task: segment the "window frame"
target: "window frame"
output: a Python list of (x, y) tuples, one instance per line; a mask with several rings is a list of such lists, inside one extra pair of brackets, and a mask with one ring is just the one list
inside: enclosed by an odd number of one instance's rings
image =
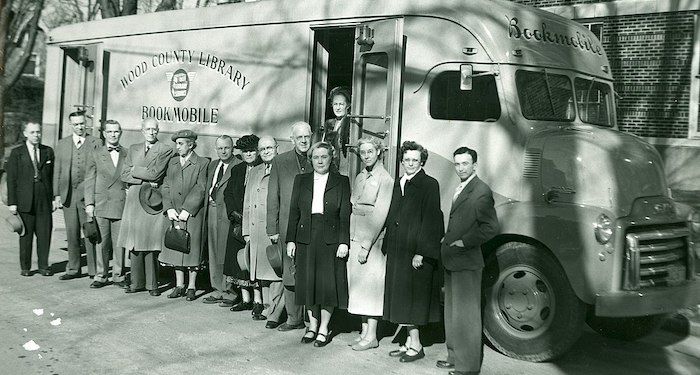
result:
[[(434, 117), (432, 109), (433, 97), (433, 86), (437, 78), (444, 74), (455, 74), (460, 75), (459, 65), (455, 65), (453, 69), (447, 68), (436, 72), (432, 75), (428, 84), (427, 83), (428, 95), (428, 105), (427, 112), (430, 119), (440, 121), (480, 122), (496, 122), (500, 120), (503, 115), (504, 106), (499, 88), (498, 79), (498, 75), (496, 74), (486, 75), (486, 77), (492, 77), (495, 90), (495, 98), (497, 99), (498, 109), (497, 115), (483, 119), (470, 119), (448, 118), (442, 118)], [(473, 74), (490, 73), (488, 72), (494, 73), (489, 69), (478, 69), (475, 67)], [(494, 121), (486, 121), (492, 119)]]
[[(529, 121), (537, 121), (558, 122), (573, 123), (578, 120), (581, 121), (578, 116), (578, 112), (574, 82), (569, 72), (551, 72), (548, 68), (530, 69), (523, 69), (523, 67), (516, 67), (513, 73), (514, 92), (518, 100), (519, 114), (525, 119)], [(573, 100), (573, 115), (571, 119), (546, 119), (530, 118), (525, 115), (523, 108), (519, 87), (517, 80), (518, 74), (521, 72), (548, 74), (566, 77), (569, 83), (571, 90), (571, 96)]]
[[(611, 114), (615, 111), (614, 94), (614, 88), (606, 81), (601, 80), (597, 80), (592, 77), (578, 76), (573, 76), (573, 83), (574, 95), (576, 106), (576, 110), (579, 121), (585, 124), (603, 127), (608, 128), (615, 128), (615, 117)], [(577, 91), (576, 86), (577, 80), (582, 80), (588, 82), (598, 83), (608, 88), (609, 92), (608, 93), (609, 97), (607, 101), (607, 116), (609, 121), (608, 125), (604, 124), (596, 123), (589, 121), (583, 119), (582, 112), (579, 108), (579, 102), (576, 96)]]

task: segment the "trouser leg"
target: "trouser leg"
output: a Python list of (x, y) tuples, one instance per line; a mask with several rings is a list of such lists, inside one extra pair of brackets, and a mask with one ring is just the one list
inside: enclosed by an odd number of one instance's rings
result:
[(482, 270), (453, 271), (451, 284), (453, 303), (451, 323), (455, 357), (455, 371), (480, 371), (482, 359), (482, 329), (481, 306), (481, 280)]
[(263, 315), (267, 316), (268, 321), (280, 322), (281, 316), (285, 308), (284, 287), (282, 281), (271, 281), (269, 287), (264, 289), (268, 290), (267, 295), (263, 295), (263, 302), (268, 304), (268, 307), (263, 311)]
[(38, 268), (41, 270), (47, 270), (50, 268), (49, 261), (49, 255), (51, 239), (52, 225), (52, 215), (50, 211), (48, 212), (37, 214), (35, 218), (35, 226), (34, 230), (37, 240), (37, 248)]
[(99, 243), (95, 247), (96, 252), (95, 267), (95, 274), (94, 281), (106, 282), (108, 279), (108, 273), (110, 254), (113, 245), (110, 219), (97, 217), (95, 219), (98, 226), (101, 239)]
[(292, 325), (296, 325), (303, 322), (303, 306), (295, 303), (295, 295), (294, 286), (288, 286), (284, 285), (284, 301), (285, 307), (287, 314), (287, 324)]
[(20, 212), (19, 215), (25, 226), (25, 234), (19, 237), (19, 246), (20, 268), (24, 271), (28, 271), (31, 269), (32, 261), (32, 256), (33, 240), (35, 232), (35, 222), (36, 218), (34, 214)]
[[(94, 244), (87, 238), (83, 239), (80, 237), (81, 229), (83, 225), (87, 220), (87, 215), (86, 215), (84, 202), (82, 199), (73, 204), (77, 207), (78, 223), (78, 240), (83, 243), (86, 251), (86, 259), (87, 263), (88, 275), (93, 276), (96, 274), (96, 261), (97, 257), (95, 244)], [(79, 188), (83, 188), (82, 183)], [(77, 197), (77, 194), (72, 195)]]
[(66, 268), (66, 274), (80, 274), (81, 270), (80, 227), (77, 204), (73, 203), (68, 206), (64, 206), (63, 209), (66, 231), (67, 240), (68, 262)]
[(158, 252), (154, 251), (149, 251), (144, 253), (145, 274), (145, 278), (146, 288), (149, 290), (154, 290), (158, 289), (158, 282), (157, 278), (158, 272)]
[(455, 355), (454, 346), (455, 334), (453, 325), (454, 309), (454, 300), (452, 297), (453, 288), (452, 281), (452, 271), (445, 270), (444, 276), (445, 298), (444, 315), (445, 333), (447, 352), (447, 361), (454, 364), (456, 360)]
[(124, 281), (125, 253), (125, 249), (122, 247), (117, 247), (119, 233), (121, 224), (121, 220), (116, 220), (110, 219), (112, 248), (113, 259), (112, 264), (112, 282), (120, 282)]
[(137, 251), (130, 251), (131, 269), (131, 287), (134, 289), (140, 289), (146, 287), (145, 263), (145, 252)]

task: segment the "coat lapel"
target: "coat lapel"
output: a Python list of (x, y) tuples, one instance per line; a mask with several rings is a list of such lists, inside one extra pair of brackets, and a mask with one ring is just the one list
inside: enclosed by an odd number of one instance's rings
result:
[(327, 192), (338, 185), (339, 183), (339, 179), (338, 179), (336, 174), (334, 173), (329, 173), (328, 181), (327, 181), (325, 189), (325, 192)]
[(460, 193), (457, 198), (453, 203), (452, 205), (451, 212), (455, 212), (453, 211), (460, 205), (466, 201), (469, 197), (474, 188), (474, 187), (477, 183), (478, 178), (479, 177), (475, 176), (474, 177), (465, 187)]

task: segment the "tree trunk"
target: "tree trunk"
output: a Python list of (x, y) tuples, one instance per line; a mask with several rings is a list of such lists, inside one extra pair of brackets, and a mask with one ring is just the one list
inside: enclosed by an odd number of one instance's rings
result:
[(118, 3), (115, 5), (115, 2), (112, 0), (98, 0), (100, 7), (101, 15), (103, 19), (119, 16)]
[(128, 15), (133, 15), (137, 14), (137, 0), (124, 0), (123, 2), (123, 6), (121, 15), (123, 16)]
[[(14, 64), (12, 72), (11, 70), (5, 68), (3, 80), (3, 90), (6, 94), (10, 88), (18, 81), (21, 76), (23, 71), (31, 57), (36, 38), (38, 31), (38, 24), (42, 11), (44, 3), (44, 0), (38, 0), (35, 6), (34, 13), (28, 25), (29, 29), (28, 41), (22, 48), (19, 59), (16, 65)], [(9, 56), (4, 56), (3, 62), (7, 63)]]
[(5, 78), (5, 47), (9, 24), (9, 17), (11, 6), (11, 0), (5, 0), (0, 11), (0, 170), (4, 170), (5, 138), (4, 108)]
[(176, 9), (177, 1), (175, 0), (162, 0), (160, 4), (158, 6), (155, 11), (157, 12), (162, 11), (172, 10)]

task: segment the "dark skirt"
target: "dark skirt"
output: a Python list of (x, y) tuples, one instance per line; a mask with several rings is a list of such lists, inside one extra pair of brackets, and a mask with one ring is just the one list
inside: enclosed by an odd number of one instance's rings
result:
[(323, 215), (313, 213), (311, 223), (311, 243), (307, 245), (297, 243), (296, 254), (296, 282), (295, 287), (296, 303), (308, 307), (316, 305), (329, 306), (346, 309), (348, 302), (348, 286), (346, 268), (346, 258), (336, 258), (338, 244), (326, 244), (324, 240)]
[(423, 266), (416, 270), (412, 266), (412, 255), (407, 253), (396, 254), (388, 253), (387, 257), (384, 296), (384, 306), (383, 319), (396, 324), (425, 325), (432, 322), (439, 322), (441, 318), (439, 296), (441, 285), (442, 271), (433, 259), (424, 257)]

